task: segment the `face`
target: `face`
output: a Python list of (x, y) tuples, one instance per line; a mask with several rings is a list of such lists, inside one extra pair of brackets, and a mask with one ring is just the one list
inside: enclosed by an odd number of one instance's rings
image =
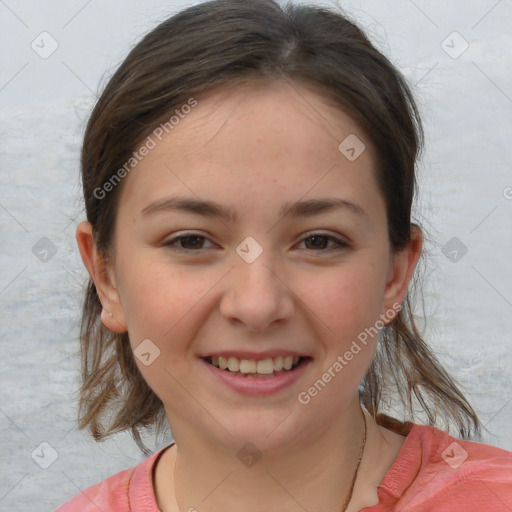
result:
[[(123, 181), (115, 227), (115, 257), (108, 272), (112, 283), (108, 307), (115, 321), (104, 319), (109, 329), (127, 331), (142, 375), (164, 404), (174, 436), (186, 430), (227, 445), (238, 446), (249, 439), (262, 449), (317, 435), (330, 425), (352, 399), (371, 361), (377, 340), (374, 325), (403, 298), (406, 286), (397, 279), (395, 258), (390, 249), (384, 200), (375, 180), (375, 159), (369, 140), (352, 119), (310, 87), (276, 82), (247, 84), (211, 92), (196, 99), (198, 104), (167, 133)], [(347, 137), (356, 135), (366, 146), (358, 158), (338, 147)]]

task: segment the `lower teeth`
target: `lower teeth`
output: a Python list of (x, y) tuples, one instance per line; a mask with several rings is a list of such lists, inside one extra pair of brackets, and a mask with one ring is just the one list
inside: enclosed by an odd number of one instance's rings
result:
[(224, 370), (233, 375), (245, 377), (258, 378), (271, 378), (277, 375), (280, 375), (281, 373), (289, 371), (290, 370), (283, 370), (279, 372), (274, 372), (269, 374), (249, 373), (236, 372), (232, 372), (228, 370)]
[(293, 366), (290, 370), (286, 370), (284, 369), (277, 371), (273, 371), (273, 372), (269, 374), (249, 373), (243, 373), (239, 371), (235, 372), (233, 372), (226, 368), (224, 371), (232, 374), (233, 375), (245, 377), (260, 378), (269, 378), (283, 374), (294, 370), (300, 363), (300, 362)]

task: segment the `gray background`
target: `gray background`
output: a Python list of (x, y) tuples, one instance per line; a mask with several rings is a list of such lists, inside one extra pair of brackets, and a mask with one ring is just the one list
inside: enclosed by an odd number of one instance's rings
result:
[[(51, 511), (78, 491), (144, 459), (127, 433), (100, 444), (75, 429), (76, 396), (79, 380), (77, 331), (82, 287), (86, 277), (74, 240), (75, 227), (84, 217), (80, 196), (77, 159), (85, 121), (98, 91), (138, 38), (174, 11), (191, 2), (84, 0), (0, 0), (0, 181), (0, 309), (1, 313), (0, 404), (0, 510)], [(391, 1), (338, 1), (368, 32), (373, 40), (407, 76), (416, 91), (426, 125), (427, 145), (420, 169), (421, 192), (415, 214), (428, 234), (425, 280), (427, 339), (460, 382), (488, 430), (484, 441), (512, 451), (512, 340), (512, 233), (512, 35), (510, 30), (511, 0)], [(41, 32), (47, 31), (59, 46), (51, 56), (42, 55), (55, 43)], [(148, 440), (154, 449), (168, 443), (170, 439)]]

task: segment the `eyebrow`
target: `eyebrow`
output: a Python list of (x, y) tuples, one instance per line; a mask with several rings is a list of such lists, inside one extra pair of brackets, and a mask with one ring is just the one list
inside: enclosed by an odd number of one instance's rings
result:
[[(144, 216), (163, 211), (183, 211), (197, 214), (209, 217), (215, 217), (230, 222), (236, 221), (237, 217), (236, 212), (229, 208), (213, 201), (195, 199), (183, 197), (171, 197), (156, 201), (145, 207), (141, 212)], [(312, 199), (290, 203), (286, 203), (280, 208), (279, 217), (291, 216), (294, 217), (306, 217), (315, 215), (338, 209), (345, 209), (369, 221), (369, 216), (365, 210), (357, 204), (340, 198), (331, 198), (326, 198)]]

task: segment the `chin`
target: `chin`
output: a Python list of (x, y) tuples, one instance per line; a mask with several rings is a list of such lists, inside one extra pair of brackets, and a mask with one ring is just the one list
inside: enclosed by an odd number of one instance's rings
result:
[(228, 448), (238, 451), (249, 443), (262, 452), (270, 450), (284, 449), (287, 445), (295, 443), (302, 437), (301, 433), (305, 421), (300, 421), (299, 416), (292, 408), (284, 408), (277, 410), (264, 411), (253, 406), (250, 410), (238, 410), (223, 421), (223, 425), (229, 433), (228, 435), (221, 427), (222, 443)]

